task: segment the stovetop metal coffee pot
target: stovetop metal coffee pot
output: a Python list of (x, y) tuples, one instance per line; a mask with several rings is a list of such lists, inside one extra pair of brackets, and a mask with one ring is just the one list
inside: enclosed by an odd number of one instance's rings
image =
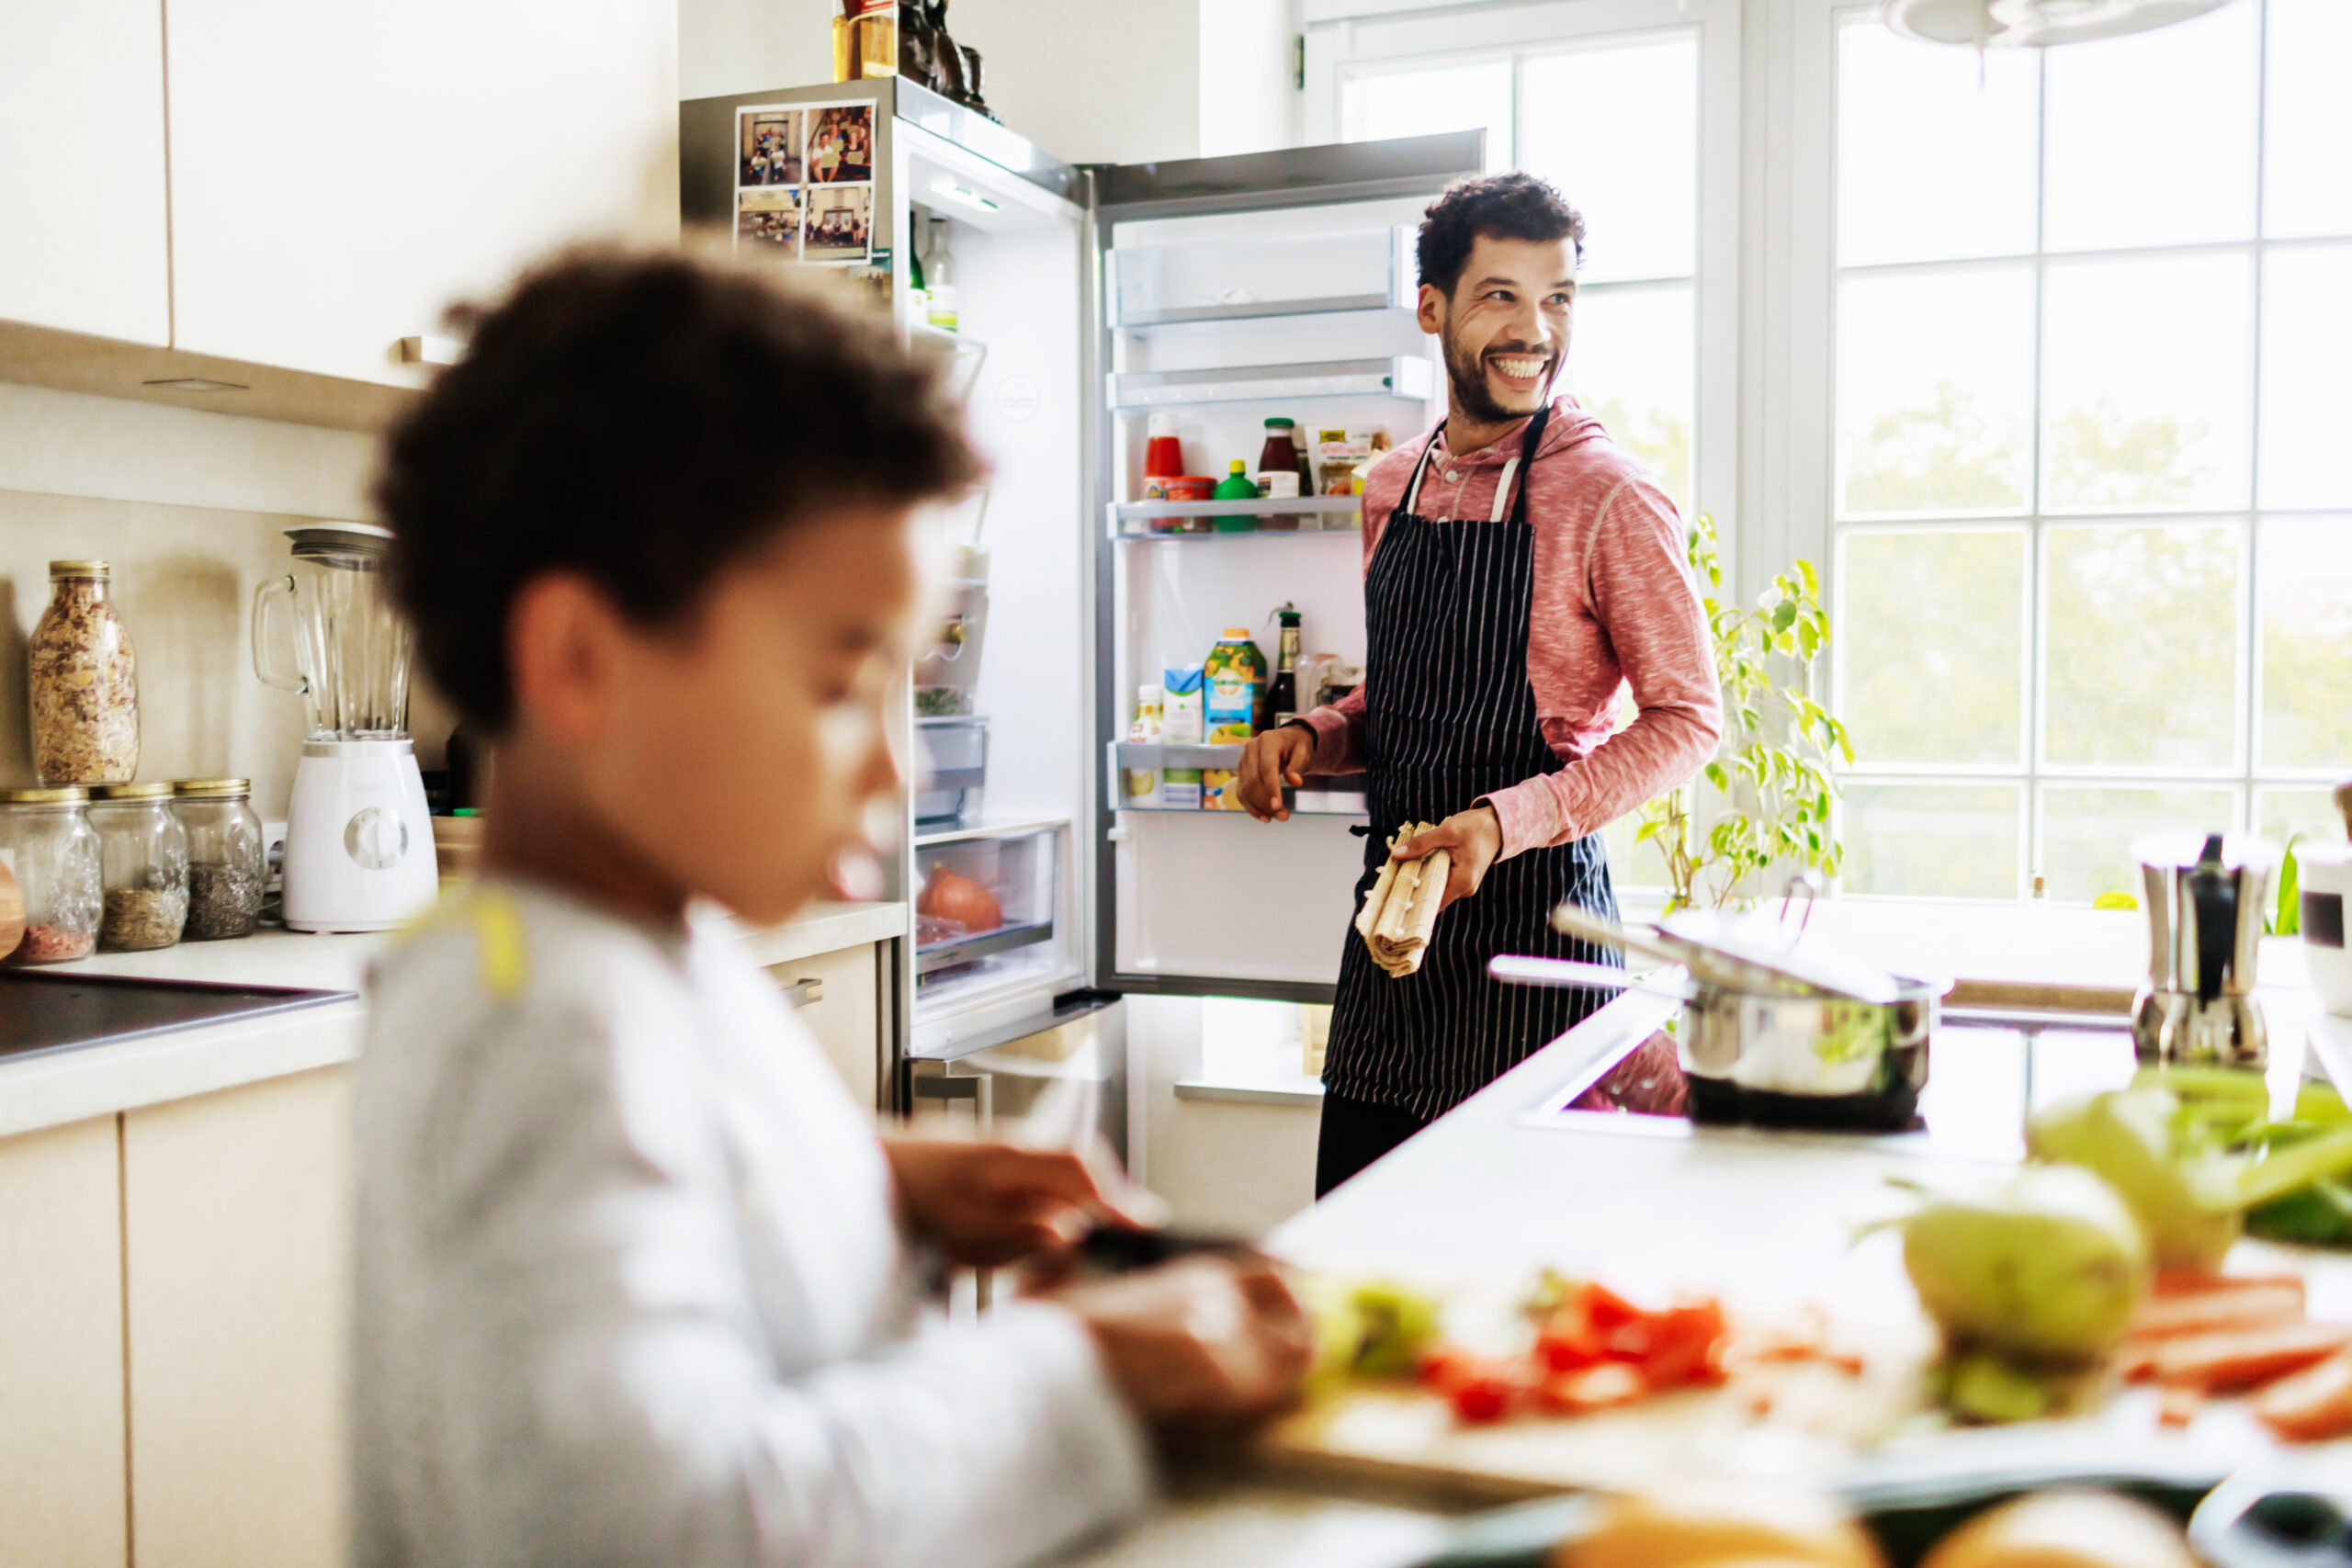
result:
[(2131, 846), (2142, 871), (2151, 940), (2151, 973), (2135, 1001), (2132, 1021), (2138, 1057), (2144, 1063), (2215, 1065), (2260, 1069), (2267, 1064), (2267, 1031), (2259, 1004), (2253, 996), (2259, 939), (2279, 852), (2272, 841), (2256, 836), (2167, 832), (2143, 835)]

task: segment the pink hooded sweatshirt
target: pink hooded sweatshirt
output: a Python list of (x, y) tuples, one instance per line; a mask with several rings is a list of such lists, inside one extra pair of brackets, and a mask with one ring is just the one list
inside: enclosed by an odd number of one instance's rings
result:
[[(1593, 417), (1560, 396), (1525, 479), (1533, 547), (1529, 678), (1544, 738), (1565, 766), (1487, 795), (1501, 825), (1502, 858), (1580, 839), (1692, 776), (1713, 753), (1722, 733), (1721, 700), (1704, 610), (1686, 565), (1683, 525), (1672, 503)], [(1432, 520), (1490, 519), (1496, 512), (1499, 477), (1519, 448), (1523, 421), (1477, 452), (1455, 457), (1441, 440), (1423, 479), (1417, 510)], [(1312, 773), (1351, 773), (1365, 767), (1365, 690), (1301, 716), (1318, 737)], [(1388, 453), (1365, 476), (1363, 562), (1367, 574), (1387, 517), (1400, 502), (1428, 434)], [(1620, 686), (1629, 686), (1638, 713), (1627, 728), (1611, 735)]]

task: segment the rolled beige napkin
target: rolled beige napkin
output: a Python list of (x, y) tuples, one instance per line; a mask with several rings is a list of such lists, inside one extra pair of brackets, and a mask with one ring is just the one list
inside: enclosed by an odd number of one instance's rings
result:
[[(1440, 850), (1415, 862), (1387, 861), (1359, 913), (1355, 924), (1375, 963), (1394, 978), (1417, 972), (1432, 934), (1451, 867), (1450, 852)], [(1391, 849), (1433, 828), (1433, 824), (1408, 823), (1388, 841)]]

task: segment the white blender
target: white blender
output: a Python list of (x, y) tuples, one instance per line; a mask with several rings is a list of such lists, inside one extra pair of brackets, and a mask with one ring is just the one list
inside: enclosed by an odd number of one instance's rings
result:
[[(358, 523), (322, 522), (289, 527), (294, 568), (287, 576), (261, 583), (254, 594), (252, 634), (255, 674), (266, 684), (305, 695), (310, 728), (294, 778), (283, 864), (283, 919), (289, 929), (304, 931), (368, 931), (398, 927), (430, 905), (438, 894), (437, 865), (426, 798), (405, 722), (411, 645), (408, 630), (388, 602), (382, 570), (392, 536), (387, 528)], [(271, 608), (282, 599), (290, 612), (295, 643), (295, 674), (277, 673), (270, 655)]]

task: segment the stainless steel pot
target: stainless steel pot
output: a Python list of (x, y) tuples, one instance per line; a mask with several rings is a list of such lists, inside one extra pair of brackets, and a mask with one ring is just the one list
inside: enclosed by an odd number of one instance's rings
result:
[(1950, 981), (1895, 976), (1896, 998), (1890, 1002), (1753, 989), (1668, 974), (1636, 978), (1611, 966), (1532, 958), (1498, 957), (1488, 966), (1494, 977), (1512, 984), (1637, 988), (1674, 995), (1684, 1002), (1675, 1031), (1679, 1059), (1689, 1082), (1690, 1112), (1695, 1121), (1880, 1131), (1902, 1130), (1916, 1125), (1918, 1096), (1929, 1078), (1929, 1043)]

